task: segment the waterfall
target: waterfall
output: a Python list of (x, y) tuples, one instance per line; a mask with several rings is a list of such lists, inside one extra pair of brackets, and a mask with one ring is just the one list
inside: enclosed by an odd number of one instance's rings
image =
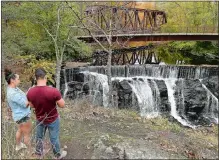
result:
[(195, 77), (193, 78), (198, 79), (200, 78), (200, 74), (201, 70), (200, 67), (197, 67), (195, 71)]
[(168, 94), (168, 98), (171, 105), (171, 115), (183, 125), (186, 126), (190, 126), (188, 127), (194, 128), (194, 126), (193, 126), (183, 119), (178, 115), (177, 110), (176, 102), (174, 96), (174, 91), (176, 79), (166, 79), (165, 82), (167, 88)]
[(180, 94), (180, 106), (182, 110), (181, 109), (181, 114), (185, 117), (184, 113), (185, 109), (185, 104), (184, 103), (185, 99), (184, 94), (184, 79), (180, 79), (181, 83), (180, 89), (181, 87)]
[[(218, 67), (214, 66), (213, 67), (203, 66), (184, 66), (162, 65), (152, 65), (147, 64), (143, 65), (134, 65), (112, 66), (111, 72), (113, 76), (111, 80), (115, 82), (113, 86), (113, 92), (117, 92), (119, 108), (129, 108), (139, 110), (141, 115), (149, 118), (158, 116), (161, 112), (168, 113), (181, 123), (182, 125), (194, 128), (193, 121), (197, 124), (206, 124), (206, 119), (208, 119), (212, 122), (218, 123), (218, 100), (208, 88), (203, 83), (199, 84), (198, 80), (205, 79), (208, 77), (218, 76)], [(73, 99), (76, 98), (81, 97), (81, 95), (89, 95), (94, 104), (101, 106), (108, 107), (109, 105), (109, 91), (108, 80), (106, 75), (107, 67), (105, 66), (89, 66), (85, 67), (64, 69), (62, 73), (63, 75), (61, 83), (64, 98), (68, 97)], [(200, 118), (200, 115), (206, 117), (206, 118)], [(212, 79), (209, 83), (211, 83)]]
[(179, 68), (175, 66), (171, 66), (169, 70), (169, 74), (168, 78), (177, 78), (178, 76)]
[[(196, 66), (168, 65), (147, 64), (143, 64), (145, 65), (113, 65), (111, 69), (112, 75), (112, 77), (126, 77), (143, 76), (161, 78), (182, 78), (197, 79), (201, 79), (206, 77), (210, 75), (218, 75), (218, 66), (213, 66), (209, 67), (205, 66)], [(71, 78), (73, 74), (73, 72), (80, 72), (85, 71), (96, 72), (102, 74), (106, 74), (107, 67), (105, 66), (86, 66), (88, 67), (69, 68), (67, 73), (67, 82), (71, 81)]]
[(123, 77), (124, 76), (125, 78), (126, 74), (126, 66), (124, 65), (122, 66), (113, 66), (111, 69), (112, 77)]
[(158, 116), (158, 110), (155, 106), (154, 108), (155, 104), (156, 103), (154, 103), (152, 91), (147, 79), (146, 78), (142, 78), (140, 79), (131, 81), (131, 83), (129, 83), (133, 91), (137, 98), (139, 107), (140, 107), (140, 114), (145, 117), (150, 118)]
[(64, 100), (66, 97), (66, 95), (68, 91), (68, 85), (67, 81), (66, 70), (64, 70), (64, 77), (65, 87), (63, 96)]
[(161, 104), (160, 94), (157, 84), (153, 78), (152, 81), (152, 82), (154, 86), (155, 90), (154, 94), (155, 92), (154, 96), (155, 102), (155, 107), (158, 112), (159, 108), (159, 107)]
[(206, 105), (204, 109), (204, 114), (206, 118), (210, 118), (214, 119), (214, 120), (218, 125), (218, 100), (216, 96), (215, 98), (215, 95), (211, 93), (211, 92), (203, 83), (202, 86), (207, 92), (207, 101)]
[(97, 98), (98, 100), (98, 95), (100, 91), (99, 91), (101, 86), (102, 88), (102, 92), (103, 90), (102, 97), (103, 105), (104, 107), (108, 107), (109, 100), (108, 95), (109, 89), (108, 80), (107, 76), (103, 74), (99, 74), (94, 72), (88, 72), (84, 71), (86, 72), (82, 72), (80, 73), (84, 73), (85, 77), (85, 82), (88, 82), (90, 89), (90, 91), (94, 91), (94, 96), (93, 100), (94, 102)]

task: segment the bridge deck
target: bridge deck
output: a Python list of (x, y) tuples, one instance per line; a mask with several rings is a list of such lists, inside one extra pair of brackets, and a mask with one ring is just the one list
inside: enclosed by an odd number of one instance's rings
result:
[[(112, 38), (114, 42), (116, 39), (121, 40), (125, 40), (123, 39), (127, 38), (131, 41), (171, 41), (175, 40), (182, 41), (189, 41), (193, 40), (198, 41), (204, 41), (219, 40), (219, 34), (217, 33), (154, 33), (150, 34), (146, 33), (147, 34), (122, 34), (112, 35)], [(83, 40), (87, 42), (94, 42), (93, 38), (90, 36), (80, 36), (76, 38)], [(106, 35), (96, 35), (95, 37), (99, 40), (104, 41), (106, 40)], [(107, 36), (109, 36), (108, 34)]]

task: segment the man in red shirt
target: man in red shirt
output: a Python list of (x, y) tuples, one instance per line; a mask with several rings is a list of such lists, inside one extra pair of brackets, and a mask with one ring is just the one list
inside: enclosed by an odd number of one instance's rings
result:
[(57, 110), (56, 105), (57, 105), (62, 108), (64, 107), (65, 102), (62, 98), (60, 92), (55, 88), (47, 86), (46, 83), (47, 83), (46, 72), (43, 68), (40, 68), (35, 70), (35, 76), (37, 81), (37, 85), (29, 90), (27, 94), (27, 98), (30, 104), (30, 106), (34, 108), (35, 110), (37, 122), (37, 128), (36, 139), (37, 143), (36, 148), (36, 154), (42, 156), (43, 154), (43, 142), (44, 134), (45, 132), (48, 127), (50, 140), (53, 148), (53, 152), (56, 158), (60, 159), (66, 156), (68, 152), (64, 151), (60, 151), (59, 135), (60, 121), (59, 114)]

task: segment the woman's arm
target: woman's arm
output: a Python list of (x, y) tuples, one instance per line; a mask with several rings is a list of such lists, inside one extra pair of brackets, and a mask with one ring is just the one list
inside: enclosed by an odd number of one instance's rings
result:
[(29, 106), (29, 102), (27, 100), (26, 96), (18, 92), (14, 94), (13, 93), (13, 98), (10, 99), (13, 101), (13, 102), (25, 107), (28, 107)]

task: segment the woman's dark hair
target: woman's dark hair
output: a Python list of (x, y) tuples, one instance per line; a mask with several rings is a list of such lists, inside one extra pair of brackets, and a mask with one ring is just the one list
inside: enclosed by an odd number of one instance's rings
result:
[(11, 69), (5, 68), (4, 71), (5, 75), (5, 79), (9, 85), (11, 81), (11, 79), (15, 80), (16, 76), (17, 75), (10, 70)]

